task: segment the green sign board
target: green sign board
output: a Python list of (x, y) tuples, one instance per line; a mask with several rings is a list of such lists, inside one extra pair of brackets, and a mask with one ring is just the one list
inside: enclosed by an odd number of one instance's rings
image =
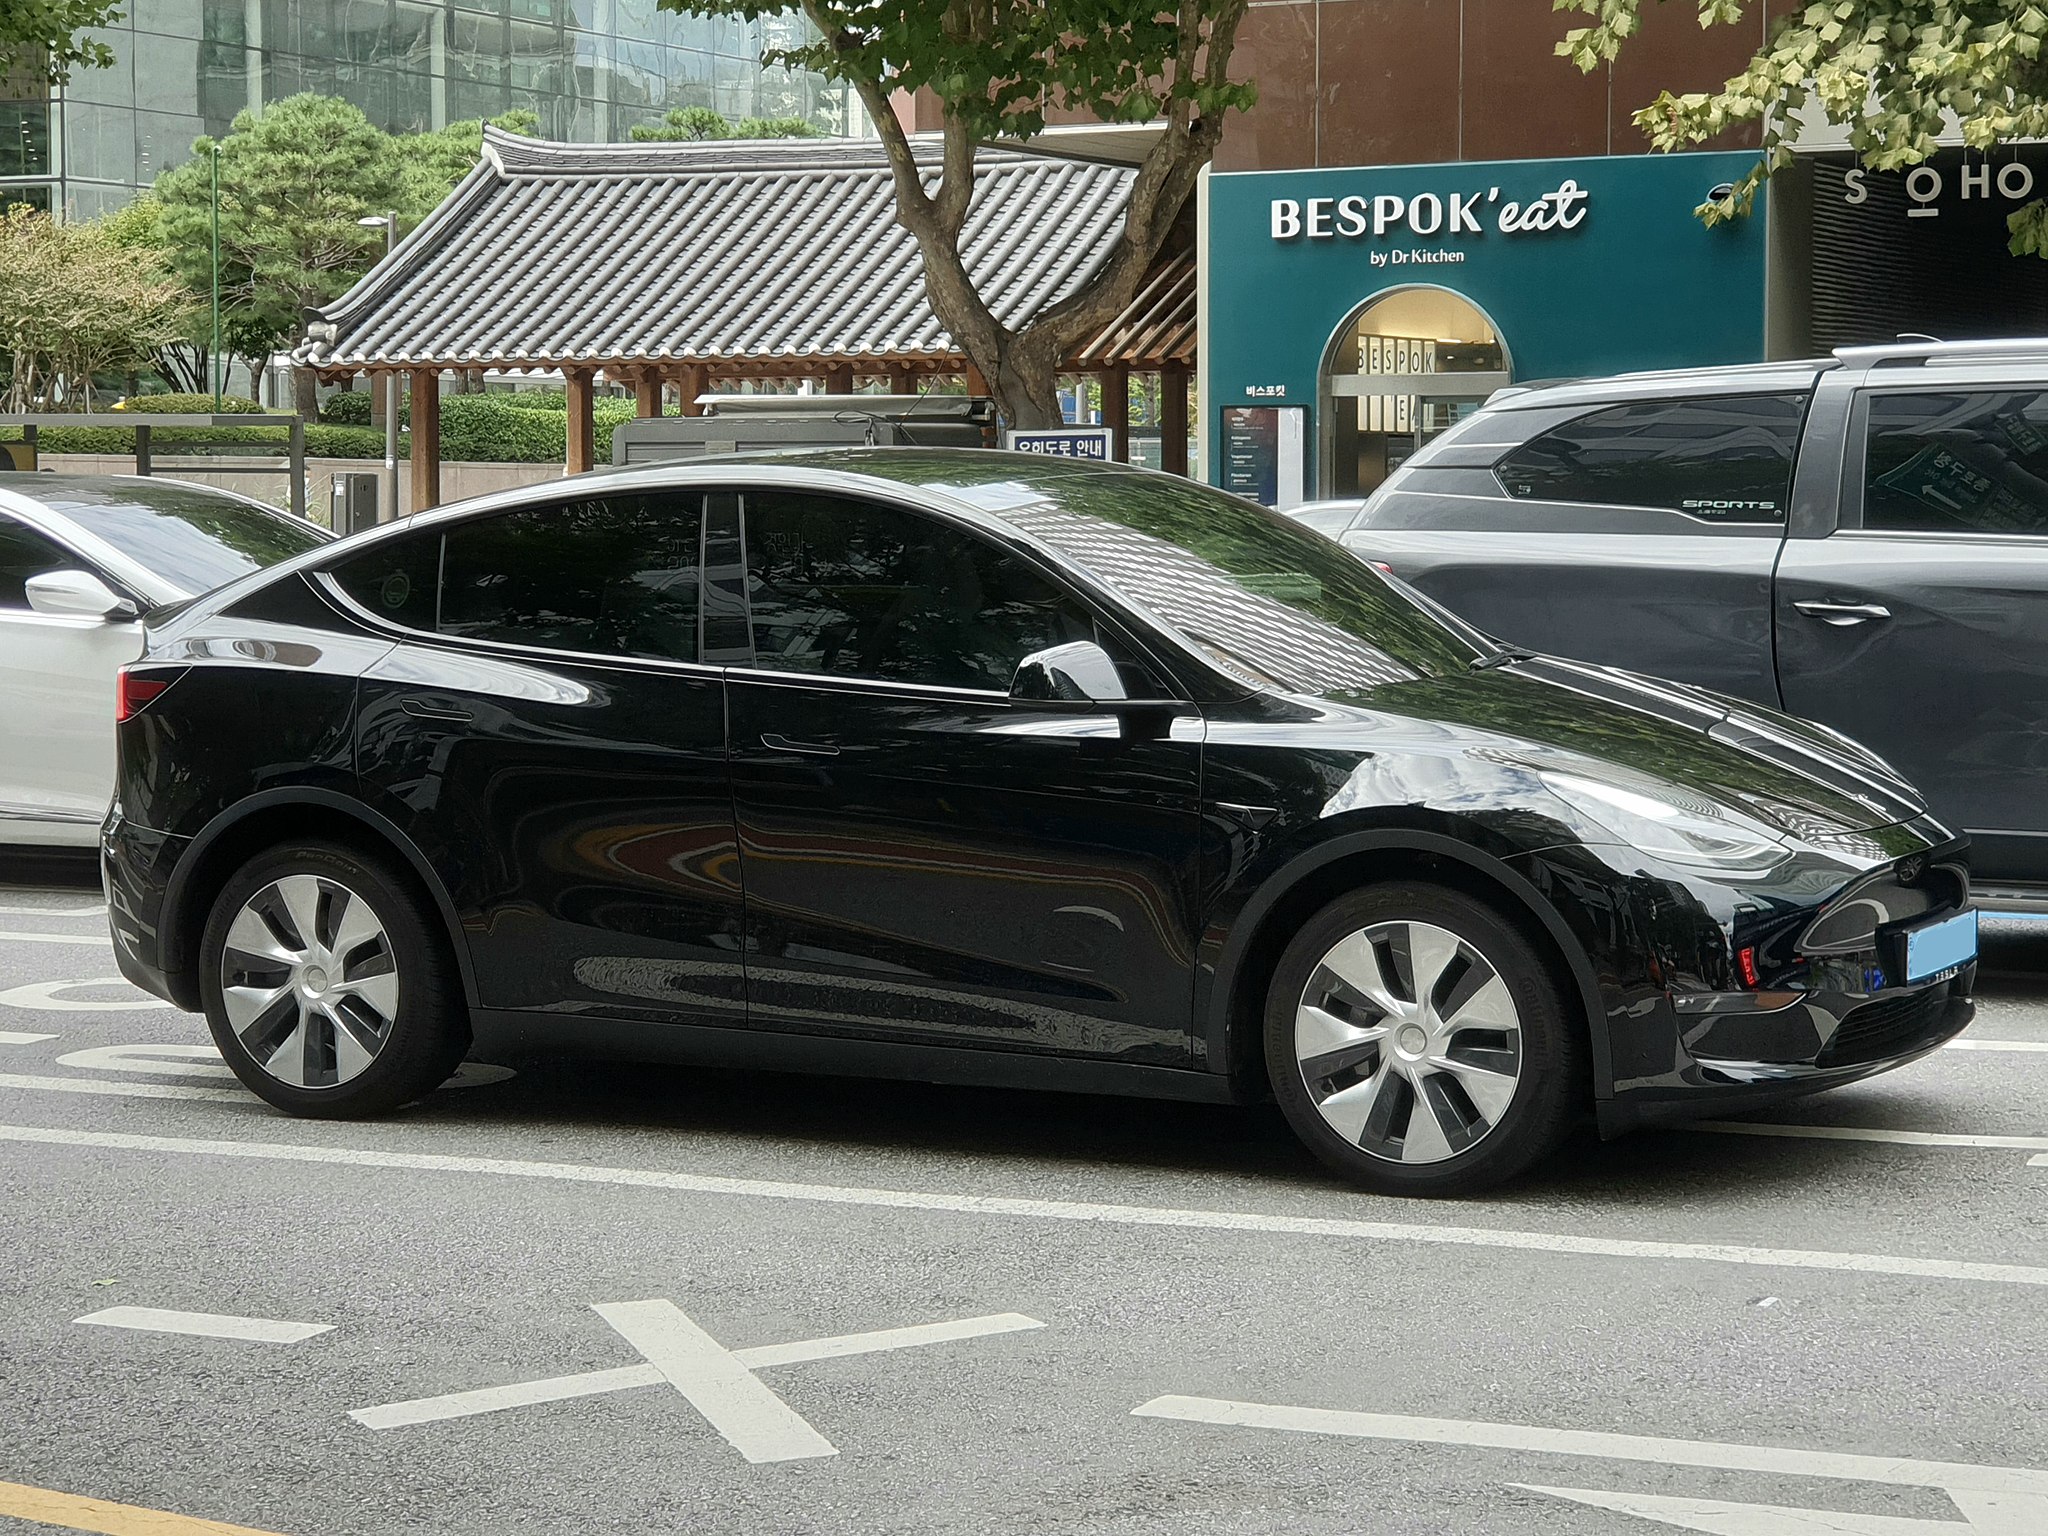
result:
[[(1693, 213), (1718, 184), (1736, 181), (1755, 161), (1749, 153), (1706, 153), (1220, 174), (1210, 177), (1204, 238), (1208, 294), (1202, 339), (1207, 370), (1204, 410), (1212, 480), (1222, 462), (1224, 413), (1236, 407), (1304, 407), (1306, 443), (1318, 442), (1318, 388), (1334, 340), (1369, 301), (1407, 287), (1441, 288), (1463, 296), (1492, 322), (1515, 380), (1595, 375), (1630, 370), (1761, 360), (1764, 356), (1766, 236), (1764, 211), (1710, 230)], [(1308, 495), (1317, 495), (1311, 446)], [(1354, 360), (1335, 371), (1359, 372)]]

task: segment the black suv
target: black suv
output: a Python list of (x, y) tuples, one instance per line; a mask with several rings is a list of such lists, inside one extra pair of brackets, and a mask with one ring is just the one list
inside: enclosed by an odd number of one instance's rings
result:
[(1336, 535), (1364, 559), (1379, 562), (1486, 631), (1512, 643), (1706, 686), (1829, 724), (1872, 747), (1927, 793), (1935, 812), (1970, 835), (1979, 897), (1988, 905), (2048, 905), (2048, 339), (1845, 348), (1826, 360), (1647, 374), (1511, 389), (1416, 452)]
[(1590, 1105), (1605, 1128), (1740, 1106), (1870, 1075), (1935, 1047), (1968, 1021), (1976, 937), (1960, 843), (1879, 763), (1842, 738), (1721, 697), (1501, 648), (1281, 516), (1176, 477), (975, 451), (857, 450), (624, 471), (496, 497), (355, 537), (217, 591), (162, 622), (121, 683), (118, 792), (104, 832), (104, 869), (122, 971), (208, 1020), (224, 1055), (251, 1090), (292, 1114), (383, 1112), (433, 1088), (468, 1051), (574, 1050), (1223, 1101), (1270, 1093), (1318, 1155), (1375, 1189), (1434, 1194), (1481, 1188), (1544, 1155)]

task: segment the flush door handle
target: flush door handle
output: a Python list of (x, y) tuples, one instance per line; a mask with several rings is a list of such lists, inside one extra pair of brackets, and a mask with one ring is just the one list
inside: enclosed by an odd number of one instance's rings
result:
[(446, 722), (470, 722), (473, 718), (471, 712), (457, 706), (408, 697), (400, 705), (404, 712), (418, 718)]
[(760, 738), (762, 745), (770, 750), (820, 756), (837, 756), (840, 748), (833, 744), (800, 742), (775, 733), (763, 733)]
[(1873, 620), (1887, 619), (1891, 617), (1890, 610), (1881, 604), (1839, 602), (1816, 600), (1804, 600), (1794, 602), (1795, 609), (1834, 627), (1849, 627)]

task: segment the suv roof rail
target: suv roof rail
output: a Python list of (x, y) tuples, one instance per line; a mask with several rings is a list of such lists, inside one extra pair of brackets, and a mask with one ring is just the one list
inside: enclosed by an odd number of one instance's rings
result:
[(2048, 358), (2048, 337), (2020, 337), (1969, 341), (1905, 341), (1835, 348), (1832, 356), (1845, 365), (1869, 367), (1888, 366), (1919, 366), (1924, 364), (2037, 357)]

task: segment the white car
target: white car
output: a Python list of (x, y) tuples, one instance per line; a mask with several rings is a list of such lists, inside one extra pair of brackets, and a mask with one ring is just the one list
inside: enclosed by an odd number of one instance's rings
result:
[(1336, 539), (1349, 528), (1364, 504), (1362, 497), (1304, 502), (1283, 510), (1286, 516), (1331, 538)]
[(154, 478), (0, 473), (0, 845), (92, 846), (112, 793), (117, 671), (143, 648), (143, 614), (190, 598), (331, 538), (325, 529), (247, 498), (200, 485)]

